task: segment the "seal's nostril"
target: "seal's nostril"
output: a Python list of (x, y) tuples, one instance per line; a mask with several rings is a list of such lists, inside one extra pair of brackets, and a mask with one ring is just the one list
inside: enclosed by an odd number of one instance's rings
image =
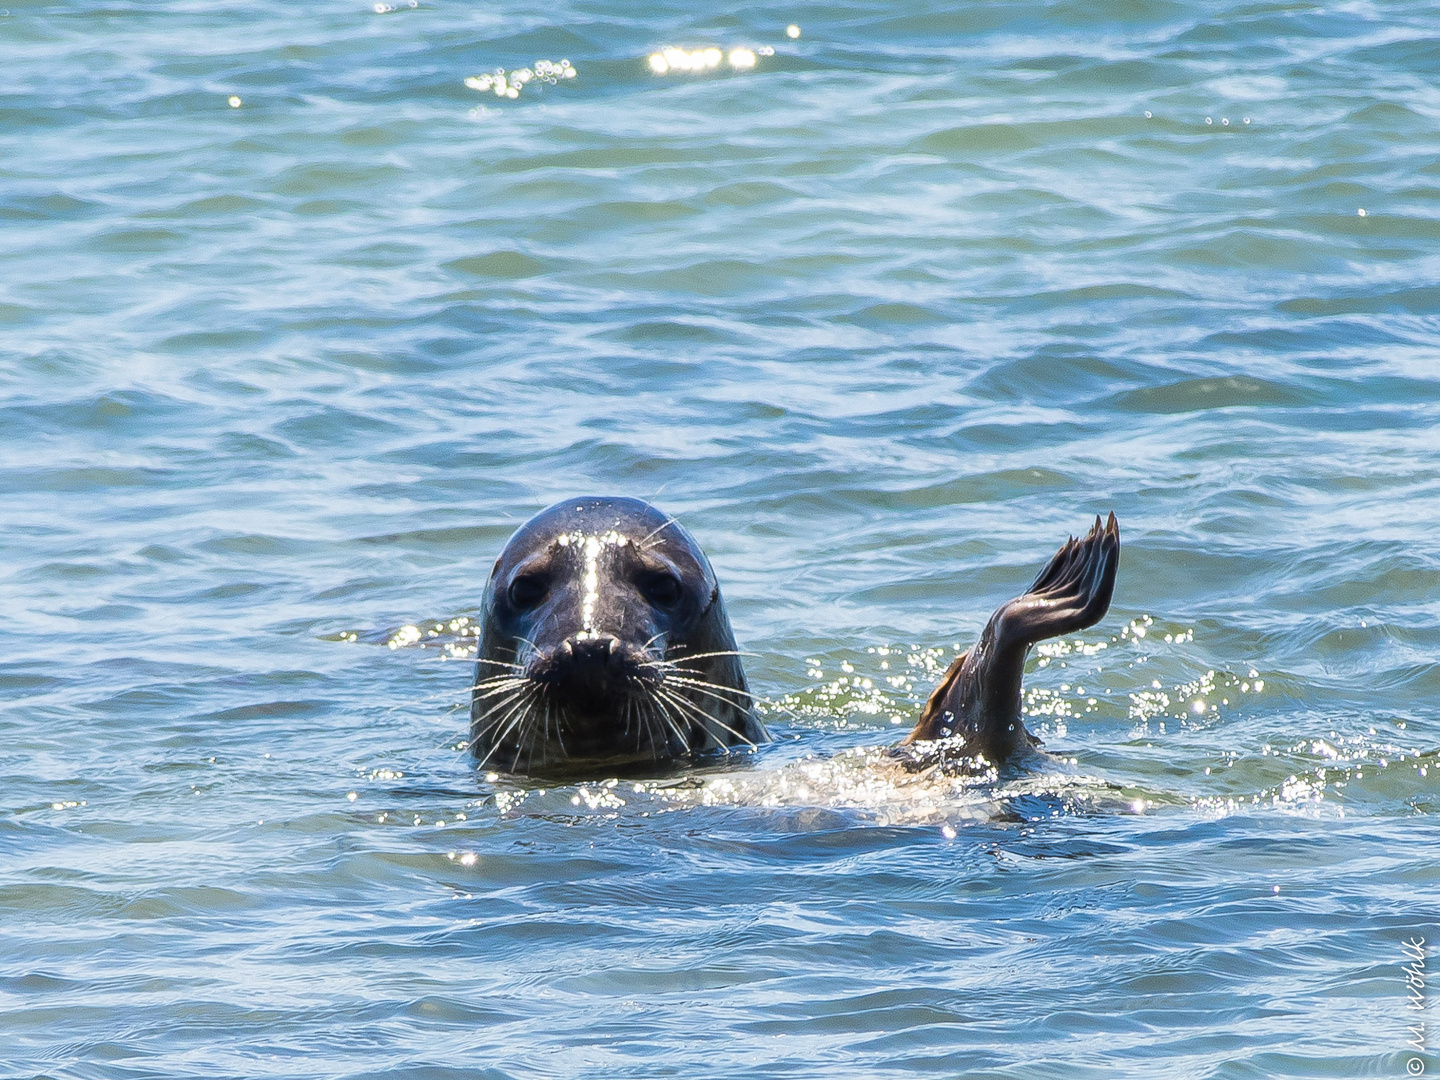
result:
[(581, 666), (608, 666), (619, 654), (622, 644), (611, 634), (604, 637), (579, 637), (568, 639), (561, 646), (561, 654), (566, 661)]

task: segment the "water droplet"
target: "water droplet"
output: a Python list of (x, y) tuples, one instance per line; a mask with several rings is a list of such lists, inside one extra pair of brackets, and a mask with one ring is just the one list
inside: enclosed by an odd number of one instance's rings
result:
[(231, 108), (240, 108), (243, 103), (241, 97), (233, 95), (228, 98), (228, 103)]
[(785, 33), (789, 39), (798, 39), (801, 35), (801, 31), (798, 25), (792, 24), (787, 26)]

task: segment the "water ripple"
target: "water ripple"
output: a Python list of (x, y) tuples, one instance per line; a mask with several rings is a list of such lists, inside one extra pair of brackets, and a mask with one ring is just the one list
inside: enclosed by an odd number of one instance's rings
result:
[[(0, 18), (9, 63), (0, 126), (0, 489), (5, 497), (0, 802), (0, 1001), (10, 1073), (52, 1076), (881, 1076), (1134, 1077), (1358, 1075), (1406, 1070), (1401, 944), (1433, 922), (1440, 565), (1435, 340), (1440, 322), (1433, 11), (1426, 7), (932, 2), (691, 11), (679, 6), (468, 6), (409, 4), (10, 7)], [(552, 500), (586, 490), (645, 495), (680, 515), (712, 555), (777, 745), (680, 776), (553, 787), (475, 773), (464, 748), (468, 656), (484, 578), (510, 530)], [(1036, 650), (1023, 707), (1056, 759), (1048, 770), (988, 782), (904, 773), (883, 757), (949, 661), (1064, 538), (1113, 507), (1126, 539), (1114, 610), (1095, 630)]]

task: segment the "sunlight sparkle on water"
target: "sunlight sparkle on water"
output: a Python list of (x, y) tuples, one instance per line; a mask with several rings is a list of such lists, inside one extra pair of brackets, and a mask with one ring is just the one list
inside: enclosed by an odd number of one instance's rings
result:
[(773, 49), (762, 48), (756, 49), (740, 46), (729, 49), (728, 53), (715, 46), (687, 49), (674, 46), (665, 46), (648, 56), (647, 63), (651, 72), (656, 75), (662, 75), (683, 73), (696, 74), (714, 71), (724, 63), (736, 71), (746, 71), (755, 68), (758, 56), (773, 55)]
[(567, 58), (558, 61), (538, 60), (530, 67), (524, 67), (510, 71), (500, 68), (491, 73), (484, 73), (466, 78), (463, 83), (468, 87), (479, 92), (492, 92), (498, 97), (513, 100), (519, 97), (521, 91), (530, 83), (536, 82), (555, 85), (562, 81), (575, 78), (578, 72)]

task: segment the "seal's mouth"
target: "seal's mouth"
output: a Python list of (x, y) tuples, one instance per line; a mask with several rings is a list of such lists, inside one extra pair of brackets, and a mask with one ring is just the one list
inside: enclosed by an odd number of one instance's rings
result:
[(568, 638), (548, 653), (537, 654), (526, 668), (527, 677), (546, 687), (547, 697), (569, 715), (593, 721), (601, 721), (619, 714), (633, 699), (653, 696), (653, 687), (646, 685), (658, 681), (657, 658), (628, 648), (616, 636), (591, 633)]
[(590, 633), (577, 634), (549, 651), (535, 650), (525, 664), (501, 665), (509, 669), (479, 681), (474, 689), (478, 705), (472, 735), (481, 766), (535, 774), (568, 773), (580, 768), (653, 767), (700, 752), (725, 750), (737, 740), (752, 748), (756, 745), (737, 728), (736, 710), (749, 714), (752, 699), (747, 691), (712, 682), (685, 663), (629, 647), (613, 636)]

